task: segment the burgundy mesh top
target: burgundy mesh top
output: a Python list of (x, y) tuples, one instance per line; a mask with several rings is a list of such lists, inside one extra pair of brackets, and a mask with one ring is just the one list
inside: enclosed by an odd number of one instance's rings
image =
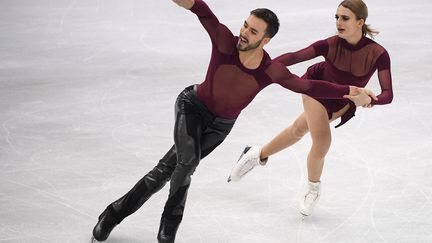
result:
[(277, 83), (286, 88), (296, 92), (303, 93), (316, 98), (341, 99), (345, 95), (349, 93), (349, 86), (345, 85), (339, 85), (324, 81), (302, 79), (295, 75), (291, 74), (287, 68), (280, 62), (272, 60), (265, 51), (263, 58), (259, 66), (255, 69), (249, 69), (242, 65), (239, 58), (239, 52), (236, 47), (238, 39), (225, 25), (221, 24), (203, 0), (195, 0), (195, 3), (191, 9), (192, 12), (196, 14), (209, 35), (212, 43), (212, 51), (211, 58), (205, 80), (198, 86), (197, 93), (198, 99), (205, 104), (208, 109), (217, 116), (228, 119), (235, 119), (240, 114), (241, 110), (245, 108), (261, 90), (270, 84)]
[[(306, 48), (299, 51), (282, 55), (274, 59), (288, 66), (294, 64), (320, 56), (324, 57), (326, 61), (315, 64), (309, 68), (305, 76), (317, 79), (330, 81), (334, 83), (352, 85), (364, 88), (375, 71), (378, 70), (378, 76), (381, 88), (381, 94), (378, 95), (378, 100), (371, 103), (375, 105), (381, 105), (390, 103), (393, 99), (392, 82), (390, 67), (390, 58), (386, 50), (381, 46), (372, 40), (364, 36), (361, 39), (355, 46), (351, 45), (342, 38), (334, 36), (327, 39), (318, 41)], [(338, 126), (343, 124), (353, 117), (356, 109), (355, 105), (351, 105), (349, 110), (342, 116), (341, 122)], [(342, 105), (342, 107), (350, 102), (347, 100), (339, 100), (335, 102)]]

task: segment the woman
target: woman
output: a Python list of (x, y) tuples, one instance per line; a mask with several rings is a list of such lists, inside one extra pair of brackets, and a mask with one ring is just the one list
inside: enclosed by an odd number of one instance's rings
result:
[[(372, 38), (378, 33), (365, 24), (368, 13), (367, 7), (362, 0), (344, 0), (339, 5), (335, 14), (337, 31), (337, 35), (318, 41), (306, 48), (299, 51), (282, 55), (276, 59), (287, 66), (312, 59), (318, 56), (323, 56), (325, 61), (312, 65), (303, 76), (304, 78), (329, 80), (335, 83), (355, 85), (361, 87), (365, 87), (374, 72), (378, 69), (378, 76), (382, 92), (377, 96), (378, 100), (372, 100), (368, 105), (362, 106), (371, 108), (375, 105), (382, 105), (391, 103), (393, 97), (389, 55), (384, 48), (365, 36), (368, 35)], [(312, 146), (307, 158), (308, 178), (308, 189), (300, 203), (300, 213), (306, 216), (310, 215), (320, 196), (320, 180), (326, 155), (331, 143), (331, 132), (329, 123), (340, 117), (342, 121), (336, 127), (341, 126), (354, 116), (356, 108), (354, 104), (348, 100), (336, 100), (316, 99), (303, 95), (304, 112), (288, 127), (262, 148), (257, 146), (247, 147), (232, 171), (229, 180), (238, 180), (258, 164), (265, 165), (268, 157), (296, 143), (309, 131), (312, 138)]]

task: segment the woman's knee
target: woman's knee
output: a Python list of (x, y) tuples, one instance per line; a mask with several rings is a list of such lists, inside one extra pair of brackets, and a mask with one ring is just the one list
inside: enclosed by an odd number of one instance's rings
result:
[(317, 129), (312, 132), (311, 133), (312, 142), (315, 144), (323, 144), (323, 145), (331, 143), (331, 133), (329, 130), (325, 129)]
[(304, 136), (309, 130), (308, 127), (307, 122), (303, 115), (302, 116), (295, 120), (293, 124), (291, 126), (291, 131), (292, 135), (296, 138), (300, 138)]
[(316, 156), (321, 157), (325, 157), (331, 145), (331, 135), (329, 132), (323, 131), (318, 131), (313, 134), (312, 139), (312, 143), (311, 152)]

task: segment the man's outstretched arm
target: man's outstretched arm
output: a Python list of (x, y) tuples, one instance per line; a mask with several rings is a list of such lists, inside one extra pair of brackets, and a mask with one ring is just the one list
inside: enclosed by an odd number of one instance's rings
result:
[(320, 80), (313, 80), (300, 78), (292, 73), (279, 62), (274, 61), (269, 67), (266, 72), (272, 78), (273, 82), (278, 83), (282, 86), (295, 92), (306, 94), (314, 98), (337, 99), (347, 98), (354, 102), (356, 106), (362, 106), (366, 104), (370, 104), (371, 99), (377, 100), (376, 96), (369, 90), (348, 85), (340, 85), (326, 81)]
[(226, 26), (220, 23), (218, 19), (211, 10), (206, 3), (202, 0), (171, 0), (180, 6), (191, 11), (196, 14), (199, 19), (201, 23), (208, 33), (212, 42), (221, 52), (226, 53), (231, 53), (233, 48), (235, 47), (235, 42), (233, 42), (234, 35), (232, 33)]

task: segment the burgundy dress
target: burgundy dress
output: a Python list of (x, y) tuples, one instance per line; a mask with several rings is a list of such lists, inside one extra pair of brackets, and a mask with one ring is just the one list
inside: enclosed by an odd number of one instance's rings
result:
[[(390, 70), (390, 58), (386, 50), (374, 41), (364, 36), (361, 39), (355, 46), (349, 44), (344, 39), (337, 36), (334, 36), (327, 39), (318, 41), (306, 48), (296, 52), (287, 53), (274, 59), (288, 66), (294, 64), (320, 56), (324, 57), (325, 61), (313, 65), (309, 67), (303, 78), (326, 80), (333, 83), (351, 85), (361, 87), (365, 87), (368, 82), (375, 71), (378, 70), (378, 76), (382, 92), (378, 96), (378, 101), (372, 101), (372, 105), (379, 105), (391, 103), (393, 97), (391, 71)], [(341, 126), (354, 116), (356, 108), (354, 104), (348, 100), (334, 100), (316, 98), (326, 109), (330, 120), (333, 113), (338, 111), (348, 104), (350, 104), (349, 110), (342, 116), (341, 121), (336, 127)]]

